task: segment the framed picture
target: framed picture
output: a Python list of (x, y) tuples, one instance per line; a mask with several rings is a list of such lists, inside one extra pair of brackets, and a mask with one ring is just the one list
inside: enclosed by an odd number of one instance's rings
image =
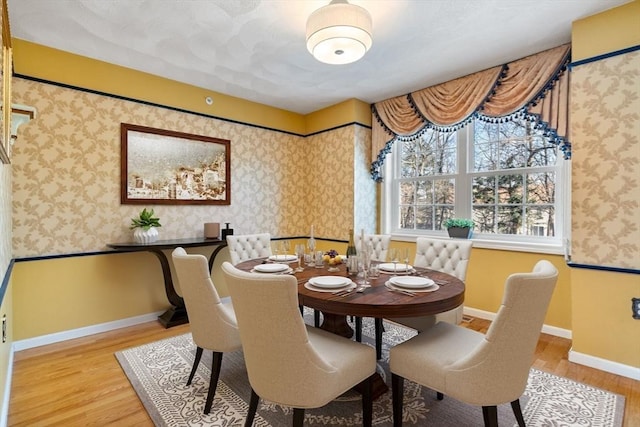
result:
[(229, 205), (231, 200), (230, 141), (216, 138), (122, 123), (121, 128), (121, 204), (160, 204)]

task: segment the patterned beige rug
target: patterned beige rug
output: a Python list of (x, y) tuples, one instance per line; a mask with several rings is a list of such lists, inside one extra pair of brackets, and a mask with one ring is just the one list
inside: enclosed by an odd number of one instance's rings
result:
[[(240, 351), (224, 355), (221, 375), (211, 413), (207, 416), (203, 412), (210, 374), (211, 353), (206, 351), (191, 386), (185, 386), (192, 365), (195, 348), (189, 333), (116, 353), (116, 357), (151, 417), (157, 426), (242, 426), (246, 415), (250, 393), (243, 357)], [(532, 368), (525, 394), (521, 399), (526, 426), (552, 426), (621, 427), (624, 410), (624, 397), (537, 370)], [(467, 405), (448, 397), (441, 401), (437, 400), (433, 391), (406, 380), (403, 426), (483, 426), (481, 408)], [(356, 392), (348, 392), (325, 407), (306, 411), (305, 426), (361, 426), (361, 398)], [(291, 425), (292, 409), (261, 400), (253, 426), (278, 427)], [(391, 384), (387, 361), (389, 347), (414, 335), (414, 331), (385, 322), (383, 358), (378, 364), (378, 371), (386, 382)], [(374, 402), (374, 426), (392, 426), (391, 407), (391, 390)], [(509, 404), (498, 407), (499, 424), (503, 426), (517, 426)], [(364, 318), (363, 340), (372, 346), (373, 324)]]

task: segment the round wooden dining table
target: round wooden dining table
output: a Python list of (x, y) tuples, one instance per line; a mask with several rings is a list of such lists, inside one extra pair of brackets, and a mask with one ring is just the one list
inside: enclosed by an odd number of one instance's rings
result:
[[(347, 320), (347, 316), (383, 318), (411, 317), (432, 315), (454, 309), (463, 303), (465, 287), (464, 283), (454, 276), (426, 268), (414, 267), (410, 275), (430, 278), (440, 287), (434, 292), (415, 292), (411, 295), (388, 289), (385, 284), (393, 275), (381, 271), (378, 277), (366, 278), (370, 285), (361, 292), (352, 291), (345, 296), (340, 296), (332, 292), (320, 292), (308, 289), (305, 284), (310, 279), (321, 276), (346, 276), (358, 285), (362, 283), (362, 277), (348, 276), (345, 263), (336, 266), (338, 271), (329, 271), (327, 263), (321, 268), (305, 266), (303, 272), (291, 272), (297, 278), (299, 304), (321, 311), (323, 319), (320, 328), (351, 339), (354, 333)], [(373, 379), (373, 398), (376, 399), (387, 391), (388, 387), (377, 372)], [(270, 262), (266, 257), (247, 261), (237, 264), (236, 268), (250, 272), (257, 265)], [(293, 270), (297, 266), (297, 262), (289, 264)], [(404, 272), (399, 268), (400, 276)]]
[[(367, 277), (370, 286), (362, 292), (351, 291), (347, 296), (339, 296), (331, 292), (320, 292), (308, 289), (304, 285), (309, 279), (320, 276), (347, 276), (358, 285), (363, 281), (362, 277), (348, 276), (346, 270), (346, 264), (337, 265), (338, 271), (330, 272), (326, 263), (322, 268), (305, 266), (303, 272), (293, 272), (298, 281), (299, 304), (321, 311), (323, 315), (322, 329), (350, 338), (355, 333), (347, 321), (347, 316), (382, 318), (394, 318), (424, 316), (440, 313), (456, 308), (464, 302), (465, 284), (454, 276), (426, 268), (414, 267), (411, 275), (431, 278), (439, 287), (435, 292), (415, 292), (411, 295), (389, 290), (384, 284), (394, 275), (381, 271), (378, 277)], [(267, 258), (259, 258), (240, 263), (235, 267), (250, 272), (256, 265), (268, 262)], [(298, 266), (295, 262), (289, 265), (294, 269)], [(405, 272), (398, 268), (400, 275)]]

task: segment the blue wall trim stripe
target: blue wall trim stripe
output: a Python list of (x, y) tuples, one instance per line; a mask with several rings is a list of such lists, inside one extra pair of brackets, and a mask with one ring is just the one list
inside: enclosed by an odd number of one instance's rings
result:
[(15, 261), (11, 260), (8, 266), (2, 281), (2, 285), (0, 287), (0, 305), (2, 305), (8, 286), (14, 262)]
[(624, 54), (632, 52), (640, 49), (640, 45), (627, 48), (589, 58), (573, 62), (569, 65), (570, 69), (571, 69), (577, 66), (585, 64), (602, 60), (607, 58)]
[(620, 267), (606, 266), (576, 263), (572, 262), (568, 262), (567, 265), (571, 268), (587, 269), (604, 271), (625, 273), (632, 274), (640, 274), (640, 270), (636, 269), (624, 268)]
[(371, 126), (357, 122), (348, 123), (306, 135), (274, 128), (248, 123), (193, 111), (164, 105), (113, 94), (84, 88), (30, 76), (14, 73), (13, 77), (23, 78), (23, 79), (66, 88), (99, 95), (127, 101), (134, 102), (154, 107), (167, 109), (175, 111), (223, 121), (236, 124), (272, 131), (300, 137), (305, 137), (322, 133), (328, 131), (352, 125), (359, 125), (369, 129)]

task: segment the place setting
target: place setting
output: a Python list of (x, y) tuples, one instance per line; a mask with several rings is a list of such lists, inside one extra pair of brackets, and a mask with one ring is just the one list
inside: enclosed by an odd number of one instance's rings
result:
[(287, 264), (279, 263), (269, 263), (259, 264), (250, 270), (252, 273), (273, 274), (289, 274), (293, 273), (293, 269)]
[(385, 287), (389, 290), (407, 295), (414, 296), (418, 293), (427, 292), (433, 292), (439, 289), (440, 286), (436, 284), (433, 280), (425, 277), (409, 276), (395, 276), (390, 278), (385, 284)]
[(341, 296), (349, 293), (356, 288), (356, 284), (347, 277), (337, 276), (318, 276), (309, 279), (304, 285), (306, 289), (319, 292), (331, 293), (337, 296)]

